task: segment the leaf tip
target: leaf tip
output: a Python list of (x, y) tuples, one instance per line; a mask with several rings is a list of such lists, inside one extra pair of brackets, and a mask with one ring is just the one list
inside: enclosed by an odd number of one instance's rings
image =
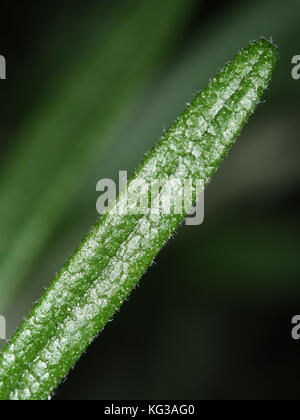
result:
[(273, 64), (274, 66), (275, 64), (277, 59), (278, 53), (278, 47), (273, 40), (272, 37), (270, 37), (268, 38), (263, 36), (258, 39), (259, 40), (254, 41), (254, 45), (255, 44), (260, 48), (265, 50), (265, 54), (269, 57)]

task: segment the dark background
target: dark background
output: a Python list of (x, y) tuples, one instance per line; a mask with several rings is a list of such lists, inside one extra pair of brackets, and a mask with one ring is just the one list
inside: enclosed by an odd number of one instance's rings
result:
[[(299, 29), (300, 5), (296, 2), (265, 2), (209, 1), (196, 1), (191, 12), (181, 26), (173, 29), (176, 34), (138, 90), (138, 117), (130, 119), (121, 136), (112, 137), (104, 152), (93, 151), (96, 163), (79, 183), (76, 194), (43, 241), (37, 254), (23, 274), (22, 264), (14, 277), (16, 288), (0, 311), (7, 318), (9, 334), (13, 332), (56, 272), (96, 219), (96, 181), (101, 178), (117, 177), (119, 170), (133, 170), (146, 152), (189, 100), (239, 48), (258, 35), (271, 36), (278, 45), (280, 56), (271, 86), (265, 97), (266, 103), (259, 106), (235, 147), (206, 192), (206, 213), (204, 225), (196, 227), (182, 227), (150, 268), (129, 300), (90, 348), (54, 395), (59, 399), (298, 399), (299, 355), (300, 343), (291, 339), (291, 318), (300, 312), (299, 262), (300, 144), (298, 123), (300, 82), (291, 79), (291, 58), (300, 53)], [(90, 21), (97, 27), (105, 24), (105, 12), (113, 13), (127, 1), (103, 1), (99, 12), (99, 1), (53, 1), (47, 4), (36, 1), (18, 2), (4, 1), (1, 8), (0, 53), (7, 59), (7, 81), (0, 81), (0, 128), (2, 133), (0, 147), (0, 193), (8, 181), (5, 175), (22, 141), (22, 129), (39, 109), (56, 87), (56, 80), (61, 80), (79, 64), (86, 40), (77, 45)], [(19, 206), (19, 219), (28, 217), (36, 204), (23, 215), (21, 202), (11, 201), (10, 206)], [(11, 280), (0, 271), (2, 287)], [(20, 195), (26, 194), (26, 184), (20, 180)], [(99, 34), (99, 46), (108, 41)], [(47, 185), (53, 181), (50, 176), (46, 181)], [(50, 222), (45, 214), (45, 224)]]

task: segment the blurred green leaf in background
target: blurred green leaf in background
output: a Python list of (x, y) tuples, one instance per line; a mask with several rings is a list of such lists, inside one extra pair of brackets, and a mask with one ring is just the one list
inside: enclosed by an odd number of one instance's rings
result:
[[(127, 0), (120, 3), (118, 8), (112, 8), (102, 17), (99, 8), (90, 11), (93, 28), (88, 28), (89, 36), (86, 42), (71, 48), (76, 56), (76, 62), (72, 65), (46, 94), (37, 109), (19, 129), (20, 140), (7, 158), (0, 174), (0, 191), (1, 195), (0, 210), (0, 311), (5, 309), (19, 284), (28, 274), (59, 223), (78, 192), (91, 165), (95, 165), (101, 154), (101, 148), (110, 146), (109, 138), (117, 132), (122, 140), (125, 121), (135, 109), (137, 99), (140, 95), (147, 80), (152, 77), (152, 72), (157, 70), (158, 64), (167, 54), (185, 19), (191, 11), (193, 0), (183, 3), (182, 0), (154, 1), (143, 0), (139, 2)], [(110, 149), (112, 159), (115, 151)]]

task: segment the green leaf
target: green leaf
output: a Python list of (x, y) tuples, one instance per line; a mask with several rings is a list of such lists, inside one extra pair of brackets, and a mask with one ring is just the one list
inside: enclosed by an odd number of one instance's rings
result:
[[(184, 215), (176, 214), (173, 208), (170, 214), (120, 214), (119, 210), (127, 196), (124, 191), (109, 210), (98, 222), (60, 272), (0, 355), (0, 399), (47, 399), (88, 346), (99, 333), (126, 299), (157, 254), (184, 219)], [(252, 43), (238, 54), (217, 77), (213, 79), (165, 134), (136, 171), (127, 188), (128, 201), (138, 202), (135, 180), (144, 179), (149, 187), (153, 179), (160, 180), (162, 189), (152, 194), (151, 199), (163, 201), (169, 197), (165, 188), (169, 180), (175, 178), (201, 180), (207, 185), (260, 99), (270, 79), (276, 58), (276, 49), (269, 41), (262, 39)], [(193, 187), (193, 199), (198, 191)], [(174, 195), (182, 194), (179, 189)]]

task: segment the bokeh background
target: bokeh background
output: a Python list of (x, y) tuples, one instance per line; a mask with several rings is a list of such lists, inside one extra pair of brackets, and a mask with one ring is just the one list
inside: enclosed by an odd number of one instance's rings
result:
[(48, 3), (32, 0), (20, 2), (6, 0), (1, 6), (0, 53), (7, 59), (7, 80), (0, 82), (0, 313), (6, 316), (10, 336), (56, 273), (96, 220), (96, 182), (102, 178), (118, 179), (118, 170), (133, 171), (150, 148), (191, 99), (237, 51), (259, 36), (271, 37), (278, 44), (280, 56), (270, 88), (239, 140), (206, 191), (204, 224), (197, 227), (183, 226), (158, 257), (128, 301), (90, 348), (55, 394), (56, 399), (299, 399), (300, 343), (291, 339), (291, 318), (300, 313), (299, 221), (300, 197), (300, 140), (299, 136), (300, 82), (291, 79), (292, 57), (300, 53), (299, 36), (300, 4), (298, 0), (263, 0), (239, 1), (177, 0), (52, 1)]

